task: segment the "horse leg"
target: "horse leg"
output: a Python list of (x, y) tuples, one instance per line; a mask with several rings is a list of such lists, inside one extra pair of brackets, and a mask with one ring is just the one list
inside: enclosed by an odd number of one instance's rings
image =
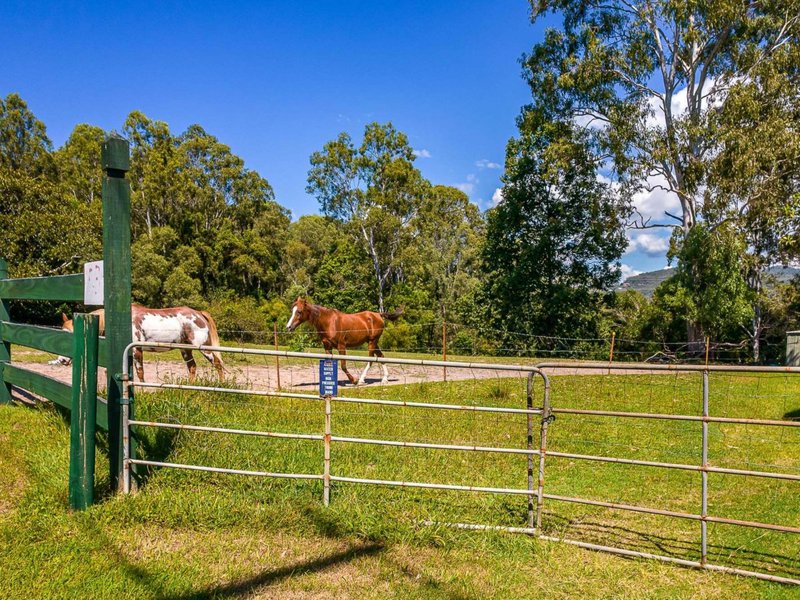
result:
[(196, 362), (194, 358), (191, 350), (186, 349), (182, 349), (181, 353), (189, 371), (189, 383), (192, 385), (196, 377)]
[[(388, 382), (389, 373), (388, 375), (388, 369), (385, 363), (381, 363), (383, 373), (383, 377), (381, 381), (381, 385), (386, 385)], [(375, 355), (382, 359), (384, 356), (383, 352), (378, 348), (376, 342)]]
[[(342, 360), (341, 363), (342, 369), (348, 378), (351, 384), (358, 385), (357, 381), (353, 375), (348, 371), (345, 360)], [(338, 351), (341, 356), (346, 356), (346, 348), (343, 344), (338, 346)]]
[[(373, 363), (367, 362), (365, 366), (359, 379), (359, 385), (365, 383), (366, 377), (372, 364)], [(370, 357), (374, 356), (377, 348), (377, 344), (373, 340), (369, 340), (369, 355)]]
[(143, 361), (143, 352), (141, 348), (134, 348), (133, 355), (133, 361), (137, 376), (140, 382), (144, 382)]

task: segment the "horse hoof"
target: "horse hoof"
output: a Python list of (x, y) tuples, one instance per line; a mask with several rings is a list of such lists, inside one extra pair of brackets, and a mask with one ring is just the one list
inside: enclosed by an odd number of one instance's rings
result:
[(382, 379), (381, 382), (382, 385), (387, 385), (388, 383), (388, 379)]

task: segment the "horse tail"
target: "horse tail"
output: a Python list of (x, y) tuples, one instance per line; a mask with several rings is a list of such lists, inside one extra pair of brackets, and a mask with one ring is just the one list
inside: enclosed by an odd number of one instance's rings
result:
[(404, 312), (404, 308), (402, 305), (400, 308), (391, 313), (384, 312), (380, 313), (383, 318), (392, 322), (396, 321)]
[[(205, 319), (207, 321), (209, 330), (209, 339), (212, 346), (220, 346), (220, 341), (216, 325), (214, 320), (208, 311), (198, 311)], [(224, 366), (220, 352), (216, 351), (211, 352), (214, 358), (214, 363), (218, 370), (222, 379), (222, 370)]]

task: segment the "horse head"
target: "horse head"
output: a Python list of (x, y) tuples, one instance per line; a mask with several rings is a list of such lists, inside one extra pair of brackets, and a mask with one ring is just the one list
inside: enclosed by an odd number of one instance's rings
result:
[(66, 314), (62, 312), (62, 329), (70, 332), (74, 332), (73, 320), (69, 318)]
[(298, 297), (296, 301), (292, 304), (291, 315), (287, 323), (286, 328), (289, 332), (293, 332), (296, 328), (310, 318), (310, 304), (303, 297)]

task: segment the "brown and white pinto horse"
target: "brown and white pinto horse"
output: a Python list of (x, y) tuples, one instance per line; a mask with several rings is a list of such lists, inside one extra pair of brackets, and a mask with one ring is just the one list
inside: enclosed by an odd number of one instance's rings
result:
[[(198, 347), (205, 345), (219, 346), (219, 338), (214, 320), (208, 312), (195, 310), (185, 306), (161, 309), (148, 308), (134, 303), (131, 308), (132, 324), (132, 340), (139, 342), (154, 342), (186, 344)], [(218, 351), (211, 352), (200, 350), (201, 354), (215, 366), (221, 380), (224, 376), (222, 358)], [(181, 349), (181, 353), (189, 371), (189, 379), (192, 383), (196, 376), (196, 363), (191, 349)], [(136, 347), (133, 351), (134, 366), (139, 380), (144, 381), (142, 348)], [(100, 335), (105, 334), (104, 308), (91, 312), (100, 317)], [(63, 314), (63, 329), (73, 331), (73, 322)], [(147, 348), (148, 351), (169, 351), (164, 348)]]
[[(392, 313), (384, 313), (365, 311), (351, 314), (313, 304), (299, 296), (292, 306), (292, 312), (286, 327), (289, 332), (294, 331), (301, 323), (308, 322), (315, 329), (327, 353), (331, 354), (335, 347), (340, 355), (346, 355), (346, 349), (368, 343), (369, 356), (384, 357), (377, 344), (384, 330), (384, 319), (394, 321), (404, 312), (401, 308)], [(346, 361), (341, 361), (342, 369), (351, 383), (358, 385), (363, 383), (372, 363), (367, 363), (357, 382), (347, 369)], [(382, 363), (383, 373), (382, 384), (388, 383), (388, 368)]]

